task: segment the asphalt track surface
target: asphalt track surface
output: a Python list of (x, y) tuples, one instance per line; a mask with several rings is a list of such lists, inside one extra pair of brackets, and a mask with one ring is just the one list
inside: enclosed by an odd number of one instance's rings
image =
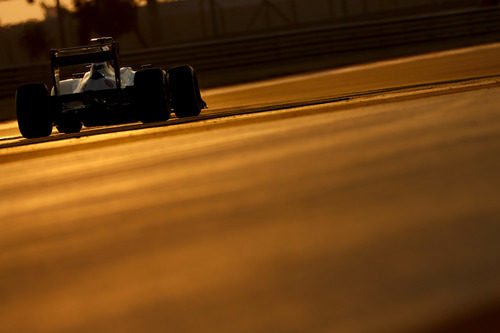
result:
[(84, 130), (80, 135), (53, 134), (49, 139), (23, 140), (12, 123), (0, 123), (0, 331), (5, 332), (366, 332), (448, 330), (494, 324), (500, 298), (500, 84), (500, 45), (490, 45), (211, 90), (203, 93), (210, 107), (199, 119), (177, 120), (147, 126), (138, 124)]

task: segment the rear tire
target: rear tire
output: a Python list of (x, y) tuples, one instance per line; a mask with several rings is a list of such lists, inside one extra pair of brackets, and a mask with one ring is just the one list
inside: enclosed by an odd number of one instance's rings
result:
[(204, 103), (201, 98), (195, 71), (191, 66), (186, 65), (173, 68), (168, 70), (168, 79), (172, 102), (172, 107), (177, 117), (181, 118), (198, 116), (204, 106)]
[(166, 80), (164, 71), (155, 67), (151, 69), (145, 69), (137, 71), (134, 78), (135, 96), (135, 108), (138, 113), (138, 118), (141, 122), (145, 123), (168, 120), (170, 116), (170, 112), (168, 108), (166, 89)]
[(52, 132), (53, 123), (52, 123), (48, 89), (44, 84), (30, 84), (19, 87), (16, 91), (16, 111), (19, 129), (23, 137), (31, 139), (32, 138), (39, 138), (49, 136)]

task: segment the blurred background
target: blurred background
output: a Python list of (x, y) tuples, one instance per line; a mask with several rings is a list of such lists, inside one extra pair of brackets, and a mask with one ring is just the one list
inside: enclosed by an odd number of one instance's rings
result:
[(103, 0), (0, 0), (0, 43), (5, 46), (0, 50), (0, 64), (5, 66), (47, 61), (48, 48), (85, 44), (89, 38), (96, 36), (110, 35), (120, 40), (123, 51), (232, 37), (245, 36), (267, 32), (288, 31), (300, 28), (324, 26), (347, 23), (361, 23), (365, 21), (470, 8), (497, 5), (498, 1), (488, 0), (295, 0)]
[[(34, 140), (22, 140), (15, 121), (0, 124), (0, 197), (0, 332), (98, 332), (215, 331), (219, 332), (384, 331), (401, 327), (420, 332), (499, 332), (500, 258), (499, 254), (500, 140), (500, 42), (468, 49), (308, 75), (202, 92), (209, 106), (198, 119), (207, 121), (171, 121), (165, 126), (132, 124)], [(197, 69), (202, 89), (267, 78), (500, 41), (500, 2), (491, 0), (90, 0), (0, 0), (0, 120), (15, 119), (14, 94), (19, 85), (41, 81), (51, 85), (48, 49), (85, 44), (93, 36), (112, 36), (120, 42), (122, 66), (149, 64), (164, 68), (187, 62)], [(345, 96), (364, 96), (348, 101)]]
[(411, 54), (427, 52), (500, 40), (500, 12), (497, 0), (210, 0), (0, 0), (0, 73), (0, 120), (14, 118), (12, 106), (15, 89), (28, 81), (50, 83), (48, 60), (48, 49), (86, 44), (92, 36), (113, 36), (120, 42), (122, 53), (122, 65), (137, 66), (146, 63), (165, 68), (182, 63), (190, 63), (199, 71), (202, 88), (225, 85), (292, 73), (317, 70)]

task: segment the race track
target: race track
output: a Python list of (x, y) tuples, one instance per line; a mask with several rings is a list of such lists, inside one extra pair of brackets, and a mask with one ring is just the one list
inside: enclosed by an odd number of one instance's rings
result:
[(80, 135), (54, 134), (48, 139), (26, 140), (20, 137), (13, 122), (0, 125), (0, 332), (410, 332), (451, 325), (496, 307), (500, 301), (500, 103), (500, 44), (496, 44), (204, 91), (203, 95), (210, 107), (199, 119), (171, 120), (165, 124), (137, 124), (84, 130)]

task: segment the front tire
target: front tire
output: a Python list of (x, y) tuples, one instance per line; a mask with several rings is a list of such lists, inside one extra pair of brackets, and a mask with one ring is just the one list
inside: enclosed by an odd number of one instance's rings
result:
[(191, 66), (186, 65), (173, 68), (168, 70), (168, 79), (172, 102), (172, 107), (177, 117), (181, 118), (198, 116), (204, 106), (204, 103), (201, 98), (197, 79), (195, 71)]
[(52, 123), (50, 106), (49, 101), (49, 93), (45, 84), (29, 84), (19, 87), (16, 91), (16, 113), (18, 122), (18, 126), (22, 136), (29, 139), (34, 138), (39, 138), (49, 136), (52, 132), (53, 123)]
[(166, 89), (166, 79), (163, 70), (156, 68), (138, 70), (134, 76), (135, 98), (135, 108), (138, 113), (138, 118), (141, 122), (145, 123), (168, 120), (170, 116), (170, 112), (168, 108)]

